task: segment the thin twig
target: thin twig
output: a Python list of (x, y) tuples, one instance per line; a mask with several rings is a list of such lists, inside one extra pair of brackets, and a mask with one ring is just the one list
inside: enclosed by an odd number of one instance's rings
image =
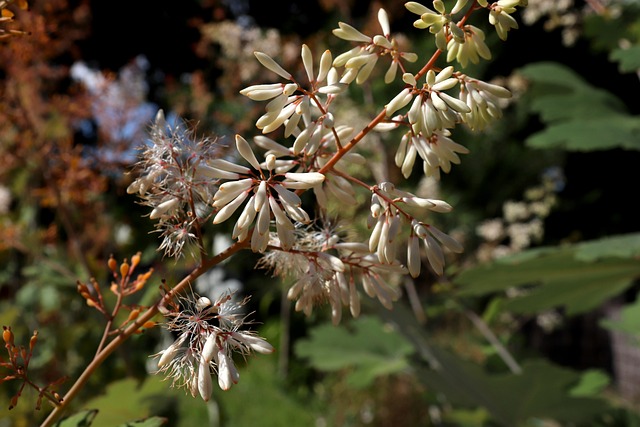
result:
[(523, 370), (511, 354), (482, 319), (482, 318), (472, 311), (465, 308), (464, 312), (474, 325), (487, 340), (496, 350), (498, 354), (514, 375), (515, 374), (521, 374)]

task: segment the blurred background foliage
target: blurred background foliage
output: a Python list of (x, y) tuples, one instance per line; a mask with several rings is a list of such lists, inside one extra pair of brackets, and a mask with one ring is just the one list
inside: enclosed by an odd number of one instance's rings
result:
[[(428, 273), (402, 284), (406, 294), (391, 313), (370, 302), (361, 318), (330, 327), (326, 310), (318, 309), (310, 319), (293, 312), (279, 284), (255, 267), (256, 256), (244, 252), (197, 282), (199, 292), (230, 286), (250, 295), (261, 333), (277, 346), (277, 354), (240, 363), (242, 381), (229, 392), (216, 392), (208, 405), (174, 391), (149, 372), (149, 358), (167, 338), (155, 328), (133, 338), (99, 369), (73, 406), (77, 414), (60, 425), (114, 426), (140, 419), (136, 425), (305, 426), (639, 426), (640, 372), (638, 281), (640, 276), (637, 189), (640, 158), (640, 6), (633, 0), (529, 0), (529, 8), (517, 16), (522, 25), (502, 44), (484, 21), (474, 17), (473, 24), (485, 29), (494, 59), (467, 68), (463, 72), (508, 86), (515, 95), (502, 120), (479, 135), (457, 129), (453, 137), (472, 151), (438, 184), (411, 176), (406, 188), (447, 200), (456, 209), (437, 224), (464, 242), (465, 253), (452, 258), (442, 279)], [(147, 214), (125, 190), (135, 176), (136, 148), (143, 143), (149, 121), (160, 107), (172, 118), (183, 117), (201, 134), (253, 136), (262, 105), (237, 96), (241, 88), (273, 79), (253, 58), (253, 50), (265, 51), (289, 69), (297, 67), (300, 43), (307, 43), (315, 52), (348, 47), (328, 32), (343, 20), (370, 34), (378, 7), (385, 7), (401, 40), (424, 59), (434, 51), (433, 42), (425, 32), (415, 30), (402, 2), (350, 0), (287, 1), (217, 0), (106, 2), (87, 0), (31, 1), (29, 11), (11, 7), (15, 20), (2, 26), (30, 32), (0, 39), (0, 324), (11, 325), (17, 341), (25, 344), (35, 328), (40, 338), (29, 372), (41, 385), (69, 376), (61, 392), (80, 374), (101, 338), (103, 318), (84, 304), (76, 291), (76, 281), (93, 277), (108, 287), (107, 261), (110, 253), (120, 260), (142, 250), (144, 267), (155, 267), (154, 281), (135, 304), (150, 303), (162, 278), (173, 284), (190, 268), (190, 260), (161, 259)], [(363, 125), (399, 88), (372, 82), (353, 89), (353, 104), (340, 111), (339, 121)], [(49, 410), (34, 411), (35, 393), (25, 391), (16, 409), (7, 410), (16, 385), (7, 380), (0, 390), (0, 426), (35, 426)], [(371, 161), (371, 180), (400, 174), (393, 165), (394, 139), (371, 134), (361, 147)], [(225, 243), (225, 227), (210, 230), (212, 252)], [(353, 208), (353, 223), (364, 227), (366, 210)]]

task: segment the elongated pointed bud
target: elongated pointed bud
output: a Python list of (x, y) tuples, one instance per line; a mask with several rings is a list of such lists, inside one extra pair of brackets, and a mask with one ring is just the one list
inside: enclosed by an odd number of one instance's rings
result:
[(140, 309), (136, 308), (131, 311), (127, 319), (127, 323), (132, 321), (136, 319), (139, 315), (140, 313)]
[(130, 270), (130, 265), (128, 264), (126, 258), (120, 266), (120, 273), (123, 278), (127, 276)]
[(108, 261), (108, 266), (111, 271), (115, 273), (117, 268), (117, 263), (112, 254), (111, 254)]
[(201, 397), (205, 402), (210, 399), (213, 388), (212, 384), (212, 380), (209, 366), (208, 362), (201, 361), (199, 365), (198, 372), (198, 379), (197, 383), (198, 387), (198, 391)]
[(302, 45), (301, 54), (302, 60), (309, 82), (312, 82), (314, 78), (313, 62), (313, 58), (312, 53), (309, 47), (305, 44)]
[(136, 266), (140, 263), (141, 257), (141, 252), (137, 252), (131, 259), (131, 268), (132, 270), (136, 268)]
[(30, 346), (30, 352), (32, 352), (37, 342), (38, 336), (38, 331), (36, 330), (34, 330), (33, 334), (30, 339), (29, 348)]
[(11, 332), (11, 327), (3, 326), (3, 339), (5, 343), (6, 344), (12, 346), (14, 345), (14, 335), (12, 331)]
[(285, 70), (278, 64), (268, 55), (262, 52), (254, 52), (254, 54), (260, 63), (268, 69), (273, 72), (288, 80), (291, 78), (291, 74)]
[(236, 138), (236, 146), (239, 152), (243, 158), (248, 161), (255, 170), (260, 170), (260, 165), (248, 142), (240, 135), (236, 135), (235, 140)]

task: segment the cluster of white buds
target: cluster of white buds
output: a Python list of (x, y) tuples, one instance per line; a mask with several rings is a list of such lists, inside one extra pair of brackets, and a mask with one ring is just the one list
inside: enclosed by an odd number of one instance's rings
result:
[[(405, 178), (410, 175), (417, 155), (423, 160), (423, 168), (425, 175), (440, 179), (440, 170), (449, 173), (452, 163), (457, 165), (460, 161), (458, 154), (466, 154), (469, 150), (451, 139), (449, 130), (460, 123), (464, 123), (474, 130), (482, 130), (489, 124), (502, 116), (499, 100), (511, 97), (511, 93), (503, 87), (471, 78), (454, 70), (452, 66), (448, 66), (437, 73), (432, 70), (427, 71), (425, 84), (419, 87), (414, 75), (407, 73), (402, 77), (407, 86), (386, 105), (386, 114), (388, 118), (401, 109), (411, 104), (407, 113), (394, 116), (375, 128), (379, 131), (390, 131), (396, 128), (406, 120), (411, 127), (410, 131), (404, 134), (401, 140), (395, 157), (396, 165), (400, 167)], [(459, 90), (457, 98), (444, 92), (458, 86)]]
[(469, 112), (461, 114), (463, 120), (472, 130), (482, 130), (490, 123), (502, 117), (501, 100), (511, 98), (511, 92), (507, 89), (501, 86), (489, 83), (476, 79), (471, 78), (465, 75), (459, 75), (461, 81), (459, 98), (469, 107)]
[[(273, 250), (265, 255), (260, 262), (260, 266), (272, 270), (274, 275), (293, 278), (294, 281), (287, 294), (288, 298), (295, 301), (295, 309), (310, 316), (315, 306), (327, 303), (331, 306), (332, 322), (337, 325), (341, 321), (343, 307), (348, 307), (352, 317), (358, 317), (361, 304), (357, 285), (358, 281), (368, 296), (379, 300), (384, 307), (391, 309), (393, 303), (400, 295), (399, 289), (388, 282), (387, 278), (395, 274), (406, 274), (407, 270), (399, 261), (381, 262), (375, 253), (371, 253), (367, 244), (342, 241), (337, 234), (330, 232), (312, 232), (308, 230), (297, 230), (296, 235), (297, 239), (293, 249), (288, 251)], [(273, 235), (273, 246), (278, 247), (278, 237)]]
[(451, 63), (454, 59), (464, 68), (467, 66), (469, 61), (475, 64), (479, 63), (480, 57), (487, 60), (491, 59), (491, 53), (485, 42), (485, 33), (479, 28), (472, 25), (465, 25), (462, 29), (461, 34), (453, 33), (447, 44), (447, 61)]
[[(457, 164), (461, 161), (456, 153), (468, 153), (467, 149), (449, 138), (450, 134), (449, 128), (453, 128), (458, 123), (463, 122), (472, 111), (471, 107), (463, 100), (449, 95), (445, 91), (460, 85), (461, 80), (458, 74), (454, 75), (453, 67), (449, 66), (437, 73), (431, 70), (426, 73), (426, 82), (422, 87), (418, 87), (415, 77), (408, 72), (402, 77), (409, 86), (403, 90), (386, 105), (386, 113), (388, 117), (411, 103), (411, 107), (406, 114), (406, 119), (412, 128), (402, 138), (395, 156), (396, 165), (401, 168), (403, 174), (406, 178), (411, 174), (417, 154), (423, 159), (425, 175), (439, 179), (441, 168), (446, 174), (450, 169), (451, 163)], [(399, 115), (391, 119), (392, 123), (397, 124), (404, 120), (404, 115)], [(391, 130), (395, 127), (378, 127), (380, 131)]]
[(435, 272), (439, 275), (443, 274), (444, 256), (440, 244), (444, 246), (452, 252), (459, 253), (463, 251), (462, 246), (454, 239), (433, 226), (418, 220), (408, 212), (413, 208), (440, 213), (446, 213), (452, 210), (449, 204), (441, 200), (418, 197), (411, 193), (397, 189), (391, 182), (385, 182), (378, 185), (372, 196), (368, 224), (371, 231), (368, 244), (369, 251), (377, 255), (379, 262), (386, 264), (396, 263), (398, 242), (405, 241), (399, 237), (404, 222), (408, 222), (412, 225), (407, 248), (407, 264), (410, 274), (415, 278), (420, 272), (420, 260), (419, 249), (416, 238), (424, 240), (428, 260)]
[(343, 22), (339, 22), (339, 28), (333, 30), (334, 35), (344, 40), (356, 42), (361, 44), (337, 56), (333, 63), (334, 67), (345, 67), (345, 72), (340, 81), (344, 83), (349, 83), (355, 80), (357, 84), (361, 84), (368, 79), (380, 56), (390, 55), (391, 63), (384, 77), (384, 82), (388, 84), (395, 80), (398, 68), (405, 70), (402, 61), (415, 62), (418, 57), (415, 53), (399, 51), (397, 40), (392, 37), (387, 12), (381, 8), (378, 13), (378, 21), (383, 33), (371, 37), (364, 34), (350, 25)]
[[(510, 15), (515, 12), (517, 6), (527, 6), (529, 0), (500, 0), (488, 6), (490, 9), (489, 22), (494, 25), (497, 33), (502, 40), (506, 40), (509, 29), (518, 29), (518, 22)], [(487, 7), (486, 0), (478, 2), (482, 5), (484, 3), (484, 7)]]
[(405, 133), (402, 138), (395, 155), (395, 163), (400, 168), (402, 173), (405, 178), (409, 177), (413, 170), (415, 161), (418, 155), (423, 161), (423, 171), (425, 176), (440, 179), (440, 170), (448, 173), (451, 168), (451, 164), (460, 164), (460, 159), (457, 153), (466, 154), (469, 152), (467, 148), (453, 141), (450, 137), (450, 131), (444, 130), (435, 132), (427, 138), (421, 134), (416, 136), (409, 132)]
[(213, 207), (218, 210), (212, 222), (217, 225), (228, 219), (246, 201), (245, 205), (234, 226), (232, 237), (242, 241), (248, 237), (252, 226), (255, 221), (251, 238), (251, 247), (254, 252), (265, 252), (269, 242), (269, 233), (272, 215), (274, 217), (277, 231), (283, 248), (288, 249), (293, 246), (294, 222), (305, 224), (310, 222), (310, 217), (301, 207), (302, 201), (294, 190), (307, 190), (324, 182), (324, 175), (317, 172), (278, 172), (276, 156), (272, 154), (267, 154), (265, 162), (259, 163), (248, 142), (237, 134), (236, 139), (236, 147), (241, 156), (250, 164), (251, 168), (220, 159), (211, 160), (208, 164), (210, 176), (227, 181), (220, 185), (213, 198)]
[[(433, 0), (433, 6), (435, 11), (417, 2), (409, 2), (404, 5), (411, 12), (421, 17), (413, 23), (414, 27), (421, 29), (429, 29), (429, 32), (435, 35), (435, 41), (437, 48), (443, 51), (448, 51), (447, 60), (451, 62), (454, 58), (465, 68), (468, 62), (477, 63), (480, 57), (487, 59), (491, 59), (491, 54), (484, 41), (484, 33), (475, 26), (457, 23), (451, 18), (466, 7), (469, 0), (457, 0), (451, 10), (447, 11), (444, 2), (440, 0)], [(491, 3), (486, 0), (478, 0), (477, 4), (481, 7), (489, 9), (489, 21), (495, 28), (500, 38), (506, 41), (508, 30), (518, 28), (517, 21), (511, 16), (516, 10), (516, 6), (527, 6), (527, 0), (501, 0)]]
[(182, 254), (184, 247), (198, 244), (194, 230), (207, 219), (211, 211), (210, 203), (216, 188), (207, 173), (206, 163), (220, 155), (219, 147), (214, 140), (206, 138), (194, 139), (191, 131), (181, 125), (172, 126), (167, 123), (161, 109), (157, 114), (150, 133), (150, 141), (145, 147), (138, 165), (142, 173), (127, 188), (128, 193), (139, 193), (143, 204), (151, 208), (150, 219), (157, 220), (156, 227), (163, 239), (159, 249), (169, 256), (177, 256)]
[(413, 23), (414, 27), (421, 29), (428, 29), (430, 33), (435, 35), (435, 42), (437, 47), (441, 50), (446, 50), (448, 36), (455, 30), (456, 25), (451, 19), (451, 14), (455, 14), (465, 6), (467, 2), (466, 0), (458, 0), (452, 10), (447, 14), (443, 0), (433, 0), (434, 11), (419, 3), (415, 2), (409, 2), (405, 3), (405, 7), (411, 12), (421, 17)]
[(220, 389), (227, 390), (239, 381), (239, 373), (233, 361), (233, 352), (245, 356), (253, 351), (261, 353), (271, 353), (275, 350), (268, 342), (249, 330), (240, 330), (246, 322), (241, 308), (246, 304), (246, 300), (235, 302), (232, 294), (224, 293), (214, 303), (208, 298), (195, 295), (180, 298), (178, 303), (170, 310), (163, 306), (164, 313), (168, 320), (166, 325), (168, 330), (177, 336), (174, 342), (155, 356), (159, 358), (157, 373), (166, 375), (172, 382), (172, 387), (185, 388), (195, 397), (199, 395), (203, 400), (209, 401), (212, 391), (212, 373), (216, 373)]

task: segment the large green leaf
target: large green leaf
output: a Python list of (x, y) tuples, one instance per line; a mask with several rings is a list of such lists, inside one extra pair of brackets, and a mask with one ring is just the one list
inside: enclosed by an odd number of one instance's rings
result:
[(575, 253), (576, 259), (583, 261), (594, 261), (599, 259), (611, 257), (624, 258), (638, 258), (640, 255), (640, 233), (631, 233), (629, 234), (605, 237), (594, 241), (588, 241), (575, 245)]
[(86, 410), (74, 414), (59, 421), (53, 426), (57, 427), (90, 427), (98, 412), (97, 410)]
[(425, 330), (405, 308), (399, 305), (392, 311), (380, 313), (390, 322), (397, 324), (397, 330), (405, 336), (414, 346), (417, 352), (426, 363), (413, 365), (418, 377), (428, 389), (442, 393), (452, 404), (470, 408), (482, 407), (491, 414), (492, 419), (501, 425), (511, 427), (521, 425), (532, 417), (558, 420), (564, 422), (587, 422), (609, 409), (607, 402), (599, 398), (591, 397), (602, 388), (605, 381), (601, 375), (594, 375), (593, 371), (582, 373), (557, 366), (543, 360), (531, 360), (522, 364), (522, 372), (518, 374), (505, 373), (495, 374), (488, 373), (480, 366), (465, 360), (453, 353), (431, 344)]
[[(550, 148), (559, 148), (570, 151), (587, 151), (619, 148), (635, 150), (640, 150), (640, 118), (633, 116), (618, 114), (613, 114), (606, 116), (590, 117), (586, 115), (581, 120), (573, 119), (550, 125), (544, 130), (536, 133), (527, 139), (527, 143), (530, 147), (543, 149)], [(587, 104), (582, 104), (587, 108)], [(576, 109), (577, 107), (567, 107)]]
[(640, 277), (640, 263), (636, 259), (640, 252), (640, 234), (629, 234), (564, 247), (536, 249), (463, 271), (454, 281), (460, 286), (460, 295), (483, 295), (523, 285), (539, 285), (525, 290), (523, 295), (506, 301), (502, 307), (521, 313), (533, 313), (559, 306), (565, 307), (568, 316), (591, 310), (610, 298), (620, 293), (630, 286), (636, 278)]
[(309, 359), (311, 365), (317, 369), (325, 371), (335, 371), (347, 368), (351, 369), (347, 380), (354, 386), (366, 386), (372, 383), (377, 376), (386, 375), (405, 370), (408, 366), (407, 356), (412, 352), (412, 346), (397, 332), (387, 327), (378, 319), (374, 317), (364, 316), (351, 323), (351, 332), (344, 327), (340, 329), (330, 325), (322, 325), (311, 330), (310, 338), (301, 340), (296, 343), (295, 350), (297, 355)]
[(84, 407), (98, 410), (98, 415), (90, 427), (139, 426), (156, 426), (167, 418), (172, 426), (186, 427), (192, 425), (200, 425), (209, 423), (207, 408), (203, 401), (186, 395), (182, 390), (171, 389), (169, 384), (160, 376), (150, 375), (143, 382), (130, 378), (124, 379), (111, 383), (107, 386), (104, 394), (85, 403)]
[[(516, 426), (533, 417), (546, 418), (568, 422), (586, 421), (605, 411), (608, 407), (606, 402), (598, 398), (575, 396), (569, 394), (573, 387), (581, 382), (581, 374), (549, 363), (542, 360), (538, 360), (524, 363), (522, 374), (487, 374), (480, 367), (441, 350), (434, 349), (435, 355), (442, 365), (442, 370), (423, 370), (418, 374), (426, 383), (442, 392), (455, 403), (463, 405), (482, 405), (493, 415), (496, 421), (505, 426)], [(462, 383), (467, 387), (461, 388)]]
[(530, 107), (533, 112), (538, 114), (547, 127), (543, 130), (532, 135), (526, 141), (529, 146), (536, 148), (559, 148), (572, 151), (587, 151), (617, 148), (640, 150), (640, 117), (629, 114), (621, 101), (611, 93), (591, 85), (577, 73), (560, 63), (542, 62), (528, 65), (520, 69), (520, 73), (529, 81), (530, 86), (527, 94), (530, 99)]

